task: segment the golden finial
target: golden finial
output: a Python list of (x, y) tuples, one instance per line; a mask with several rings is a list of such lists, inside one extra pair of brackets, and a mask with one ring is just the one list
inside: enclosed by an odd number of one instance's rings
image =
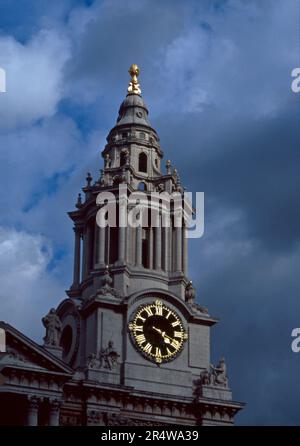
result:
[(128, 93), (141, 94), (141, 89), (139, 84), (138, 81), (139, 72), (140, 72), (139, 68), (136, 64), (132, 64), (130, 68), (129, 69), (129, 73), (131, 76), (131, 80), (127, 89)]

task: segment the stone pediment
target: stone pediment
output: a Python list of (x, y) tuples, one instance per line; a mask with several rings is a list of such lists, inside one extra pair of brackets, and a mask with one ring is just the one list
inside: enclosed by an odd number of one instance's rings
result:
[(73, 370), (65, 363), (50, 353), (43, 347), (39, 345), (29, 338), (8, 324), (0, 321), (0, 328), (4, 330), (6, 335), (6, 351), (1, 353), (0, 354), (0, 372), (7, 368), (12, 368), (30, 370), (37, 372), (48, 372), (56, 374), (72, 376)]

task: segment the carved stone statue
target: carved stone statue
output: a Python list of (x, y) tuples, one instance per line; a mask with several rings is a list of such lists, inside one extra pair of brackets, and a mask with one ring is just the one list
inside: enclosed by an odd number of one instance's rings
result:
[(104, 158), (105, 160), (105, 168), (109, 168), (110, 166), (111, 161), (109, 155), (110, 154), (106, 154)]
[(87, 360), (87, 367), (90, 369), (100, 370), (101, 369), (107, 369), (111, 370), (115, 369), (118, 363), (119, 354), (116, 351), (113, 344), (113, 341), (109, 341), (108, 346), (100, 351), (97, 355), (94, 353), (90, 354)]
[(96, 354), (94, 353), (93, 353), (88, 356), (87, 363), (88, 368), (95, 369), (99, 368), (100, 366), (99, 359), (98, 359)]
[(210, 365), (211, 369), (212, 373), (211, 372), (213, 384), (217, 386), (228, 387), (227, 369), (225, 359), (221, 358), (217, 366)]
[(191, 307), (194, 312), (199, 313), (203, 313), (208, 314), (208, 309), (200, 305), (195, 302), (196, 293), (191, 281), (189, 281), (186, 287), (185, 292), (185, 300), (190, 307)]
[(224, 358), (222, 358), (217, 365), (218, 366), (215, 366), (211, 364), (210, 367), (210, 371), (208, 370), (203, 371), (200, 375), (199, 386), (203, 385), (207, 385), (223, 387), (227, 388), (228, 387), (228, 383), (227, 370), (226, 363)]
[(185, 292), (185, 299), (188, 304), (193, 303), (195, 299), (195, 290), (192, 284), (192, 281), (189, 281), (186, 287)]
[(200, 380), (201, 384), (206, 385), (210, 385), (211, 383), (211, 375), (208, 370), (205, 370), (205, 371), (201, 373), (200, 378)]
[(119, 355), (114, 348), (113, 341), (109, 341), (108, 346), (106, 349), (101, 350), (100, 354), (99, 355), (100, 367), (102, 367), (111, 370), (116, 368), (118, 361)]
[(42, 320), (43, 324), (46, 329), (46, 334), (44, 338), (45, 344), (45, 345), (54, 346), (59, 346), (62, 328), (62, 324), (54, 308), (52, 308), (49, 312)]

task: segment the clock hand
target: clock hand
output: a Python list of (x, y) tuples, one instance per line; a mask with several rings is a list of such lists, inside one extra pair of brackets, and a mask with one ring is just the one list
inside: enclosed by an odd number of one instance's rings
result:
[(171, 340), (172, 341), (174, 340), (169, 336), (164, 333), (166, 332), (162, 332), (159, 328), (158, 330), (157, 328), (153, 326), (152, 328), (158, 332), (159, 333), (160, 333), (163, 338), (165, 343), (170, 344)]

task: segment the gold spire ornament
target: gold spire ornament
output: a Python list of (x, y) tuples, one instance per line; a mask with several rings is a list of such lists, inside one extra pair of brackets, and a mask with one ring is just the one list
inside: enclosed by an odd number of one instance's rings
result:
[(139, 84), (138, 81), (139, 72), (140, 72), (138, 65), (134, 64), (132, 64), (129, 69), (129, 73), (131, 76), (131, 80), (127, 89), (128, 93), (141, 94), (141, 89)]

